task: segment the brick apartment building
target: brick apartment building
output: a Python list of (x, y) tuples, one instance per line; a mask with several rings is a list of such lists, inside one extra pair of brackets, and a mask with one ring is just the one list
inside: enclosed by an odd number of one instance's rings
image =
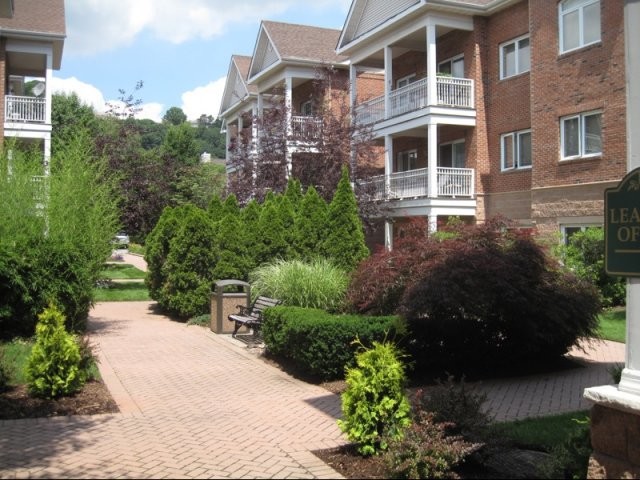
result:
[(406, 217), (427, 217), (432, 230), (452, 215), (477, 223), (501, 213), (525, 228), (536, 227), (543, 235), (559, 232), (566, 236), (584, 227), (602, 225), (604, 190), (618, 182), (626, 173), (625, 80), (623, 2), (587, 0), (354, 0), (336, 46), (337, 57), (348, 64), (354, 121), (369, 127), (375, 142), (384, 152), (384, 175), (364, 180), (373, 187), (376, 197), (385, 204), (384, 241), (389, 247)]
[(65, 19), (64, 0), (0, 0), (0, 140), (14, 138), (19, 147), (32, 148), (36, 146), (42, 152), (43, 166), (43, 175), (47, 175), (51, 151), (52, 71), (60, 68), (65, 35)]

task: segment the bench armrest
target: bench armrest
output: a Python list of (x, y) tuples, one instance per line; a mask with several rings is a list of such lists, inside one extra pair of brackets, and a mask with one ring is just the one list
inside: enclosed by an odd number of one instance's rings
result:
[(236, 308), (239, 309), (238, 315), (245, 316), (249, 315), (249, 314), (251, 310), (250, 308), (243, 305), (237, 305)]

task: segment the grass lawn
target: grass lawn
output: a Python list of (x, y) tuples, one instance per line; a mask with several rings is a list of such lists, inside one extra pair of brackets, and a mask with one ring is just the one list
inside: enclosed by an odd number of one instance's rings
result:
[(602, 312), (599, 316), (599, 332), (602, 338), (608, 340), (624, 343), (626, 334), (626, 311), (625, 307), (618, 307)]
[(519, 447), (541, 448), (549, 452), (554, 447), (561, 444), (569, 437), (570, 433), (579, 427), (579, 422), (585, 421), (589, 415), (589, 411), (581, 411), (536, 418), (531, 418), (510, 422), (498, 423), (495, 428), (500, 435), (507, 437), (514, 441)]
[(26, 364), (33, 345), (33, 340), (26, 340), (17, 338), (7, 342), (0, 342), (0, 351), (2, 351), (2, 355), (0, 357), (9, 368), (11, 372), (11, 377), (9, 381), (9, 385), (16, 385), (26, 383), (24, 372)]
[(105, 268), (101, 273), (102, 278), (115, 279), (145, 279), (145, 272), (129, 264), (105, 264)]
[(111, 283), (106, 287), (94, 288), (94, 300), (97, 302), (120, 301), (146, 301), (151, 300), (147, 289), (144, 283), (140, 282), (124, 282), (120, 283)]
[(130, 243), (128, 248), (129, 252), (135, 254), (144, 255), (145, 253), (145, 247), (142, 245), (134, 243)]

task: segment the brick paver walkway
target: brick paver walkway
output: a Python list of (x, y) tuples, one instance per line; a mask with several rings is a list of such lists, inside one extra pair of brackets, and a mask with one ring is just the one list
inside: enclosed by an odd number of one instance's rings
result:
[(120, 414), (9, 421), (0, 421), (0, 477), (61, 478), (339, 478), (338, 474), (309, 451), (340, 445), (345, 442), (336, 424), (340, 411), (339, 397), (321, 388), (296, 380), (256, 358), (241, 345), (215, 335), (204, 328), (175, 322), (153, 312), (151, 302), (99, 303), (91, 313), (90, 327), (94, 341), (98, 344), (103, 377), (121, 410)]

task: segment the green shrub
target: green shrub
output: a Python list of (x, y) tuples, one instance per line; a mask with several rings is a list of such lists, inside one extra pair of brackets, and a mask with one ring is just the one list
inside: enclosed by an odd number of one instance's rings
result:
[(588, 228), (583, 231), (577, 232), (571, 236), (567, 245), (560, 248), (560, 255), (565, 265), (573, 271), (577, 276), (590, 282), (598, 288), (603, 306), (608, 307), (624, 305), (626, 301), (626, 282), (625, 278), (609, 276), (605, 271), (605, 241), (603, 228)]
[(324, 241), (323, 250), (333, 263), (349, 272), (353, 271), (361, 261), (369, 255), (369, 251), (365, 241), (364, 232), (355, 195), (351, 186), (348, 169), (344, 167), (336, 191), (328, 209), (327, 224), (327, 235)]
[(85, 379), (81, 366), (82, 359), (78, 345), (73, 336), (64, 329), (64, 316), (55, 306), (50, 305), (40, 316), (36, 329), (36, 340), (30, 355), (26, 369), (27, 384), (31, 393), (36, 396), (47, 398), (55, 398), (72, 394), (79, 390), (84, 385)]
[(210, 310), (210, 295), (214, 288), (215, 279), (213, 274), (218, 258), (218, 251), (216, 243), (215, 227), (205, 211), (197, 207), (186, 205), (183, 209), (178, 231), (172, 239), (166, 261), (163, 267), (163, 274), (165, 278), (159, 301), (161, 307), (178, 316), (184, 318), (204, 314)]
[(358, 451), (363, 455), (372, 455), (386, 449), (389, 441), (399, 440), (403, 436), (403, 432), (411, 423), (409, 402), (404, 391), (406, 380), (405, 368), (401, 360), (401, 356), (394, 344), (387, 342), (383, 343), (373, 342), (372, 347), (359, 352), (356, 356), (356, 366), (347, 370), (346, 380), (347, 388), (341, 396), (343, 419), (338, 421), (338, 425), (347, 436), (349, 440), (358, 444)]
[(191, 318), (187, 321), (187, 325), (207, 326), (206, 327), (210, 326), (211, 320), (211, 315), (209, 314), (202, 314), (204, 315), (199, 315)]
[(160, 300), (162, 288), (166, 281), (166, 275), (163, 268), (169, 253), (170, 243), (173, 238), (177, 233), (179, 225), (179, 220), (182, 210), (181, 208), (174, 209), (170, 207), (165, 207), (157, 223), (146, 239), (146, 243), (145, 260), (147, 264), (147, 271), (145, 279), (145, 283), (149, 291), (150, 297), (155, 300)]
[(566, 440), (552, 448), (550, 460), (541, 465), (541, 473), (547, 478), (587, 478), (587, 474), (589, 459), (592, 453), (590, 430), (590, 419), (587, 417), (581, 420), (574, 418), (575, 427), (567, 436)]
[(262, 295), (281, 300), (285, 305), (330, 310), (337, 310), (342, 304), (348, 284), (348, 276), (344, 271), (325, 259), (318, 258), (307, 262), (296, 260), (279, 260), (260, 266), (250, 274), (252, 289), (252, 295), (257, 296)]
[(388, 451), (384, 454), (391, 478), (410, 479), (427, 479), (458, 478), (454, 471), (455, 467), (461, 464), (467, 456), (477, 449), (477, 445), (465, 441), (462, 436), (447, 435), (448, 424), (436, 422), (432, 413), (422, 411), (407, 430), (402, 438), (390, 442)]
[(332, 379), (343, 378), (345, 368), (354, 365), (357, 347), (353, 342), (357, 337), (363, 345), (370, 347), (374, 341), (382, 342), (385, 338), (391, 338), (404, 332), (403, 324), (398, 317), (369, 317), (353, 315), (332, 315), (322, 310), (280, 306), (268, 309), (265, 313), (265, 320), (262, 327), (263, 338), (268, 351), (275, 355), (292, 360), (300, 370), (310, 376), (328, 380)]
[(12, 370), (8, 360), (7, 361), (4, 349), (0, 348), (0, 393), (6, 391), (8, 387), (12, 377)]

